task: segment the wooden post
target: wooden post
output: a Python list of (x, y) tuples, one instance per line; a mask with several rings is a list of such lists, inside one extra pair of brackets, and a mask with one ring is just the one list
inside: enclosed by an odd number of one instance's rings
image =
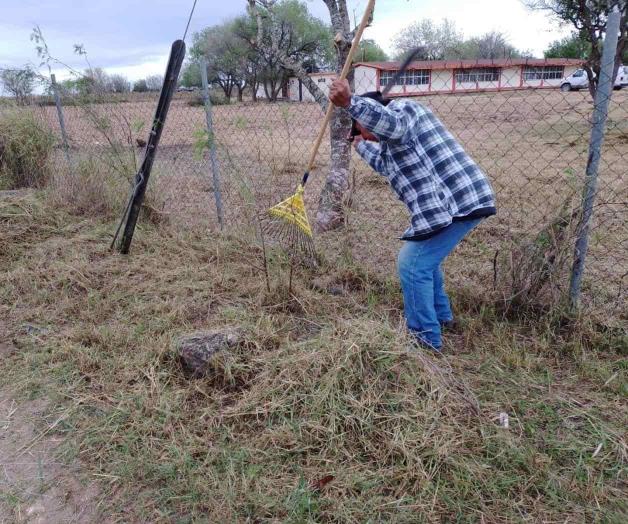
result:
[(119, 249), (120, 253), (127, 254), (129, 251), (138, 217), (144, 197), (159, 142), (166, 119), (173, 94), (176, 88), (179, 74), (185, 54), (185, 44), (182, 40), (178, 40), (173, 43), (159, 100), (146, 148), (146, 153), (141, 166), (134, 180), (133, 194), (129, 203), (125, 226)]

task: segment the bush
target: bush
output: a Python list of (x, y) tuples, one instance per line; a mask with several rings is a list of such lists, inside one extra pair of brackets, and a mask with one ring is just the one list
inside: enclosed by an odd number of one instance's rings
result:
[[(213, 106), (222, 105), (226, 105), (231, 102), (225, 97), (224, 93), (210, 92), (210, 101)], [(202, 94), (199, 94), (192, 97), (186, 102), (188, 106), (195, 107), (204, 105), (204, 100)]]
[(28, 187), (42, 187), (46, 182), (49, 175), (49, 169), (48, 160), (55, 142), (52, 130), (45, 124), (39, 120), (30, 112), (23, 110), (11, 110), (5, 113), (0, 114), (0, 188), (9, 189)]

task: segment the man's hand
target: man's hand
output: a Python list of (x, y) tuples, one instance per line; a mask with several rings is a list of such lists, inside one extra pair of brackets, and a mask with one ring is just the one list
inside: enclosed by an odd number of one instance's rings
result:
[(353, 137), (353, 141), (352, 142), (353, 146), (357, 151), (357, 148), (360, 142), (361, 142), (364, 140), (362, 136), (361, 135), (357, 135)]
[(351, 100), (351, 92), (349, 84), (347, 80), (334, 79), (332, 83), (330, 88), (329, 97), (333, 104), (338, 107), (347, 108), (350, 106)]

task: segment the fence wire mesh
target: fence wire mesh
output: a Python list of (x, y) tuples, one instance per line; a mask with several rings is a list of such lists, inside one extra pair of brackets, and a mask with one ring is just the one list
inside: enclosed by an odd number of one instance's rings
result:
[[(562, 91), (554, 80), (552, 87), (543, 86), (543, 74), (529, 69), (513, 78), (487, 70), (486, 64), (478, 63), (477, 67), (449, 73), (460, 81), (455, 92), (435, 93), (435, 72), (429, 74), (429, 82), (414, 72), (392, 91), (395, 96), (407, 96), (413, 87), (422, 92), (411, 99), (430, 108), (489, 177), (497, 196), (498, 214), (488, 219), (457, 249), (447, 262), (449, 279), (483, 294), (497, 289), (504, 295), (521, 292), (522, 283), (531, 278), (531, 258), (536, 258), (536, 270), (554, 275), (541, 281), (546, 297), (566, 294), (588, 156), (593, 102), (588, 90)], [(324, 112), (293, 79), (285, 91), (286, 98), (274, 102), (245, 100), (212, 105), (213, 131), (210, 135), (201, 91), (177, 93), (173, 99), (152, 173), (147, 204), (153, 212), (179, 230), (218, 231), (214, 174), (219, 178), (226, 234), (255, 236), (255, 216), (293, 192), (302, 175)], [(84, 98), (61, 92), (69, 155), (65, 154), (59, 120), (53, 98), (43, 97), (18, 111), (31, 111), (52, 129), (58, 143), (51, 161), (53, 176), (80, 208), (81, 193), (67, 181), (68, 175), (88, 177), (91, 185), (111, 180), (121, 195), (114, 206), (121, 214), (131, 180), (141, 162), (146, 138), (158, 100), (158, 93), (132, 93)], [(616, 321), (625, 321), (628, 238), (626, 215), (628, 203), (628, 89), (614, 91), (610, 102), (582, 299), (591, 308)], [(326, 258), (349, 257), (373, 271), (394, 275), (400, 235), (408, 224), (408, 214), (402, 203), (395, 198), (385, 178), (373, 172), (353, 151), (342, 202), (344, 218), (342, 227), (316, 235), (317, 248)], [(315, 222), (320, 195), (330, 170), (330, 141), (326, 136), (305, 193), (310, 221)], [(385, 73), (374, 80), (372, 71), (357, 67), (354, 80), (355, 93), (373, 90), (386, 81)], [(317, 75), (316, 82), (326, 93), (332, 75)], [(215, 147), (217, 173), (213, 173), (209, 148)]]

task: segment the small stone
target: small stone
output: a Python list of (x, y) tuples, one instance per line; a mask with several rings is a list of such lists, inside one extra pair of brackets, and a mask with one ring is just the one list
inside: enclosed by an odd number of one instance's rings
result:
[(241, 339), (240, 335), (233, 329), (225, 329), (221, 330), (213, 330), (194, 333), (180, 337), (176, 342), (177, 353), (185, 370), (191, 373), (195, 376), (204, 376), (211, 368), (211, 359), (218, 353), (235, 347), (240, 343)]
[(44, 335), (49, 333), (50, 331), (49, 329), (35, 324), (28, 323), (24, 323), (21, 327), (28, 335)]

